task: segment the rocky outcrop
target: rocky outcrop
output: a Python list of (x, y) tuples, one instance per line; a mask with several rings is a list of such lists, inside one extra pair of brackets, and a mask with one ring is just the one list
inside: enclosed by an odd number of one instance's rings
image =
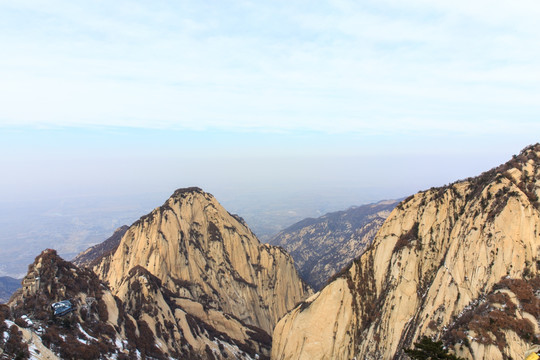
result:
[(279, 318), (310, 293), (298, 276), (291, 258), (280, 248), (260, 243), (241, 218), (228, 213), (213, 196), (197, 188), (178, 189), (164, 204), (133, 224), (124, 235), (114, 255), (103, 259), (94, 269), (101, 279), (107, 282), (115, 295), (119, 292), (124, 279), (134, 267), (140, 266), (161, 281), (163, 287), (174, 294), (236, 318), (245, 323), (260, 328), (270, 334)]
[[(6, 333), (0, 340), (0, 348), (4, 351), (3, 355), (10, 358), (57, 359), (171, 359), (205, 359), (226, 358), (265, 359), (270, 351), (271, 339), (265, 332), (217, 311), (203, 309), (202, 305), (183, 298), (177, 298), (161, 284), (160, 280), (141, 267), (133, 267), (122, 281), (116, 297), (91, 270), (79, 268), (59, 257), (54, 250), (46, 250), (36, 258), (23, 282), (26, 286), (9, 302), (9, 307), (0, 306), (0, 329)], [(65, 315), (55, 317), (50, 304), (68, 299), (72, 305), (72, 311)]]
[(162, 285), (161, 281), (142, 267), (138, 266), (131, 269), (128, 275), (121, 283), (117, 293), (124, 305), (124, 311), (131, 316), (138, 326), (142, 323), (150, 330), (149, 334), (160, 349), (169, 349), (165, 352), (174, 358), (186, 358), (185, 350), (190, 350), (192, 354), (204, 358), (266, 358), (270, 351), (271, 343), (270, 336), (258, 328), (250, 326), (235, 318), (220, 311), (206, 307), (202, 304), (183, 297), (178, 297)]
[[(122, 306), (104, 286), (92, 271), (85, 269), (80, 269), (59, 257), (54, 250), (45, 250), (35, 259), (23, 281), (23, 289), (10, 300), (10, 315), (5, 321), (18, 327), (25, 344), (33, 358), (42, 359), (59, 359), (64, 358), (95, 359), (103, 355), (123, 357), (134, 356), (138, 350), (136, 344), (125, 337), (125, 316), (109, 316), (109, 314), (117, 314)], [(55, 316), (51, 307), (52, 303), (67, 300), (72, 304), (72, 311), (62, 316)]]
[[(525, 149), (510, 161), (475, 178), (471, 178), (440, 188), (433, 188), (410, 197), (397, 206), (380, 229), (370, 248), (321, 291), (293, 310), (280, 321), (273, 332), (272, 359), (405, 359), (402, 349), (409, 348), (422, 335), (443, 339), (454, 351), (467, 358), (484, 359), (522, 358), (526, 350), (538, 342), (538, 288), (540, 237), (540, 215), (538, 199), (540, 183), (540, 144)], [(493, 321), (491, 327), (482, 332), (474, 315), (483, 314)], [(520, 286), (512, 288), (512, 282), (520, 283), (525, 295), (518, 295)], [(496, 307), (505, 308), (502, 315), (496, 312)], [(326, 336), (329, 329), (333, 329), (332, 336)], [(462, 318), (471, 310), (473, 315)]]
[(91, 247), (77, 255), (71, 262), (80, 267), (91, 267), (97, 261), (106, 256), (109, 256), (116, 251), (122, 237), (129, 228), (126, 224), (121, 227), (116, 229), (113, 234), (109, 238), (102, 242)]
[(336, 273), (354, 259), (360, 256), (371, 243), (381, 225), (399, 201), (390, 200), (377, 203), (354, 207), (341, 211), (330, 213), (315, 219), (311, 218), (305, 219), (293, 225), (282, 231), (272, 239), (269, 243), (281, 246), (290, 253), (294, 260), (301, 277), (313, 288), (318, 290)]

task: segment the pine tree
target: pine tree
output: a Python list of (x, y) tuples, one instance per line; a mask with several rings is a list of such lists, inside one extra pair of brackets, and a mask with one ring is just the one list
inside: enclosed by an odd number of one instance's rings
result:
[(442, 341), (434, 341), (427, 336), (423, 336), (420, 341), (414, 344), (415, 349), (404, 349), (404, 351), (411, 359), (418, 360), (465, 360), (447, 352), (448, 351), (444, 349)]

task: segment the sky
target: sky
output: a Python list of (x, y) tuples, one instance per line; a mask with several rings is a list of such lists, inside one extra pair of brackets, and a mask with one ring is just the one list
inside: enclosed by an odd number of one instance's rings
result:
[[(528, 145), (540, 141), (540, 4), (536, 1), (429, 1), (425, 0), (331, 1), (122, 1), (0, 0), (0, 183), (0, 203), (64, 197), (170, 193), (180, 187), (196, 185), (224, 198), (234, 207), (234, 197), (243, 194), (305, 193), (315, 196), (341, 188), (344, 203), (356, 204), (387, 198), (395, 198), (477, 174), (503, 162)], [(244, 201), (261, 201), (261, 197), (249, 195)]]

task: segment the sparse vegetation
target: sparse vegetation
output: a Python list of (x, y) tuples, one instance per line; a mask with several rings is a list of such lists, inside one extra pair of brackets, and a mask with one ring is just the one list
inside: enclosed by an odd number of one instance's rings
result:
[[(12, 356), (11, 359), (18, 360), (29, 359), (30, 354), (28, 349), (28, 345), (23, 341), (22, 334), (16, 325), (12, 325), (7, 329), (3, 331), (4, 335), (4, 339), (0, 340), (3, 342), (2, 347), (4, 352), (3, 356)], [(2, 325), (5, 326), (3, 322), (2, 321)], [(5, 338), (7, 333), (7, 339)]]
[(397, 252), (401, 250), (403, 248), (409, 245), (412, 240), (418, 239), (419, 222), (415, 222), (409, 231), (408, 231), (400, 236), (394, 247), (394, 248), (393, 252)]
[[(493, 287), (493, 291), (482, 300), (470, 307), (460, 315), (446, 331), (444, 338), (449, 344), (461, 343), (467, 345), (469, 344), (468, 334), (474, 333), (473, 340), (483, 344), (490, 344), (495, 345), (502, 351), (507, 345), (507, 340), (505, 334), (506, 330), (512, 331), (525, 341), (540, 344), (540, 339), (534, 334), (534, 325), (526, 318), (518, 318), (516, 314), (518, 307), (538, 318), (540, 311), (540, 301), (534, 294), (539, 282), (538, 277), (528, 282), (521, 279), (503, 279)], [(515, 304), (507, 293), (499, 291), (507, 288), (517, 296), (519, 304)]]
[(442, 341), (435, 341), (428, 337), (423, 336), (420, 341), (414, 344), (414, 349), (405, 349), (404, 351), (410, 359), (420, 360), (466, 360), (449, 353), (444, 347)]

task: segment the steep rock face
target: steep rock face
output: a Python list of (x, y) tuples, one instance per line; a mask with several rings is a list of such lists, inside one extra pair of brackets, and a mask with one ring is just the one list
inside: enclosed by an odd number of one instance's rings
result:
[[(162, 286), (162, 282), (141, 266), (136, 266), (130, 270), (129, 274), (122, 281), (118, 290), (117, 294), (123, 305), (121, 311), (126, 313), (133, 324), (127, 328), (129, 338), (135, 338), (138, 344), (148, 348), (147, 355), (155, 347), (164, 353), (175, 358), (211, 359), (218, 358), (239, 358), (254, 359), (258, 357), (262, 359), (266, 358), (270, 351), (271, 341), (270, 337), (260, 329), (251, 327), (232, 317), (211, 309), (204, 309), (202, 305), (185, 298), (178, 298), (166, 288)], [(135, 334), (140, 334), (138, 339)]]
[(308, 295), (309, 291), (299, 278), (289, 255), (279, 248), (261, 244), (241, 219), (228, 213), (213, 196), (197, 188), (178, 189), (164, 204), (133, 224), (124, 235), (115, 253), (109, 257), (104, 257), (94, 268), (97, 274), (108, 283), (114, 293), (119, 293), (123, 280), (132, 268), (140, 266), (159, 279), (164, 287), (175, 295), (235, 317), (241, 322), (258, 327), (270, 333), (280, 317)]
[[(497, 359), (518, 358), (538, 340), (538, 301), (526, 310), (510, 313), (508, 322), (500, 322), (503, 335), (486, 338), (467, 325), (474, 322), (459, 320), (464, 312), (485, 300), (503, 278), (523, 282), (534, 290), (539, 272), (538, 253), (540, 249), (540, 216), (538, 198), (540, 183), (540, 144), (526, 149), (512, 160), (475, 178), (467, 179), (442, 188), (434, 188), (417, 194), (399, 204), (380, 229), (371, 247), (333, 282), (302, 306), (296, 308), (279, 322), (274, 331), (272, 359), (345, 359), (355, 356), (362, 359), (404, 359), (402, 348), (408, 348), (422, 335), (445, 339), (454, 350), (470, 358), (481, 359)], [(321, 312), (325, 314), (324, 322), (317, 325), (322, 328), (346, 327), (347, 331), (336, 332), (336, 336), (321, 339), (303, 332), (306, 323), (315, 323)], [(352, 313), (337, 310), (349, 303)], [(514, 325), (512, 320), (521, 321), (523, 326)], [(455, 329), (454, 339), (446, 334)], [(461, 329), (456, 328), (456, 324), (464, 324)]]
[(126, 224), (114, 231), (113, 235), (101, 243), (98, 244), (89, 248), (76, 256), (71, 262), (80, 267), (91, 267), (96, 260), (98, 260), (115, 252), (122, 237), (129, 228)]
[(393, 209), (399, 203), (395, 199), (351, 208), (347, 210), (330, 213), (316, 219), (305, 219), (287, 228), (273, 238), (269, 243), (281, 246), (291, 254), (303, 280), (316, 290), (320, 289), (327, 281), (333, 275), (354, 259), (361, 255), (366, 248), (370, 245), (380, 227)]

